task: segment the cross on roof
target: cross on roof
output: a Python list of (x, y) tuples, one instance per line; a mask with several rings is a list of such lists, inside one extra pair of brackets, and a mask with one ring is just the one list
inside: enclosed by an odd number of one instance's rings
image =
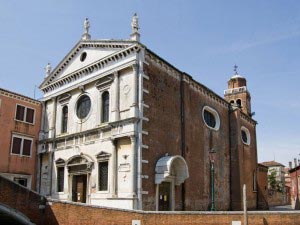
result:
[(238, 75), (237, 68), (239, 67), (236, 65), (234, 65), (234, 69), (235, 75)]

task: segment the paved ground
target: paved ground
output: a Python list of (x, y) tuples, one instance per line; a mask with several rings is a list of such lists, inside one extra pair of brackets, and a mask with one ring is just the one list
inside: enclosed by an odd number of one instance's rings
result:
[(273, 211), (289, 211), (294, 210), (291, 205), (284, 205), (282, 206), (276, 206), (270, 207), (270, 209), (268, 210)]

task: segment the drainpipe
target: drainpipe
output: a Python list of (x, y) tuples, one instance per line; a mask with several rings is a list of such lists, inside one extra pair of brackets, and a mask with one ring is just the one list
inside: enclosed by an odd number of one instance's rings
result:
[[(38, 166), (39, 169), (37, 174), (38, 180), (37, 184), (36, 184), (38, 188), (37, 189), (38, 193), (42, 192), (41, 191), (41, 188), (42, 172), (41, 173), (42, 167), (42, 158), (43, 160), (42, 154), (44, 153), (39, 153), (39, 145), (41, 144), (38, 144), (37, 149), (38, 162), (39, 163)], [(42, 102), (42, 106), (41, 123), (41, 129), (39, 133), (40, 134), (42, 133), (42, 138), (39, 134), (39, 140), (40, 142), (40, 138), (42, 139), (44, 139), (45, 127), (45, 111), (46, 113), (45, 106), (45, 102)], [(45, 145), (43, 142), (43, 146)]]
[[(184, 92), (184, 85), (183, 76), (186, 74), (182, 73), (180, 77), (180, 103), (181, 109), (180, 107), (181, 113), (181, 154), (184, 159), (185, 159), (186, 152), (185, 151), (186, 146), (185, 137), (185, 111), (184, 109), (185, 105), (184, 98), (185, 97)], [(182, 211), (185, 211), (185, 183), (184, 184), (183, 182), (181, 191), (182, 199)]]

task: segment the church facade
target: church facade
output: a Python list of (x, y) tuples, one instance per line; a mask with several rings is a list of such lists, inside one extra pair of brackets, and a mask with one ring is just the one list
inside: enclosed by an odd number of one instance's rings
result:
[(246, 183), (248, 208), (253, 209), (257, 208), (256, 172), (257, 168), (256, 123), (252, 118), (251, 109), (251, 98), (246, 85), (246, 79), (237, 73), (229, 79), (224, 99), (154, 53), (140, 42), (138, 19), (135, 14), (132, 23), (132, 33), (129, 40), (92, 40), (89, 31), (89, 21), (85, 20), (83, 37), (54, 69), (48, 64), (46, 68), (46, 76), (40, 87), (44, 94), (43, 106), (42, 130), (40, 135), (38, 163), (39, 167), (38, 189), (40, 193), (56, 199), (117, 208), (148, 210), (209, 210), (213, 207), (217, 210), (240, 210), (242, 206), (242, 186)]

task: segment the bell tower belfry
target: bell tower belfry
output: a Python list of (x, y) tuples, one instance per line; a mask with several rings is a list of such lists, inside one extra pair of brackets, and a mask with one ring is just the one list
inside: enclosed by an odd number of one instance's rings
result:
[(246, 114), (250, 116), (251, 116), (251, 98), (250, 94), (247, 89), (247, 83), (246, 79), (237, 72), (238, 65), (237, 67), (235, 64), (234, 69), (235, 74), (232, 76), (228, 82), (228, 89), (224, 91), (224, 96), (225, 100), (231, 103), (232, 107), (235, 108), (239, 108)]

